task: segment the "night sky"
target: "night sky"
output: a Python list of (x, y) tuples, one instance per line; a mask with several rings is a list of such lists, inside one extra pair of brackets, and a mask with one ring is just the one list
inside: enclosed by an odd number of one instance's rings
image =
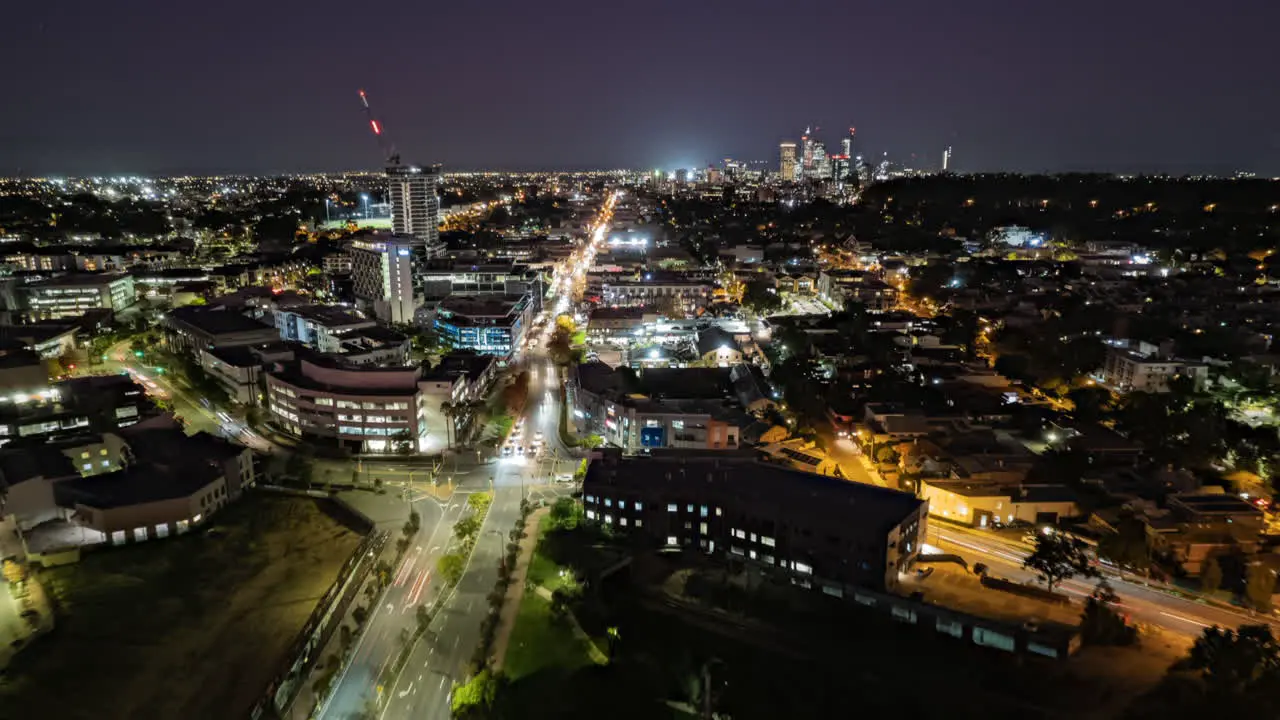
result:
[(953, 145), (956, 170), (1226, 172), (1241, 169), (1280, 176), (1279, 1), (1089, 0), (942, 0), (569, 2), (540, 0), (338, 2), (334, 0), (121, 0), (4, 0), (0, 60), (7, 86), (0, 109), (0, 175), (303, 171), (375, 168), (380, 152), (365, 126), (356, 91), (365, 88), (406, 160), (444, 163), (447, 169), (667, 168), (699, 166), (728, 157), (776, 161), (777, 143), (814, 124), (832, 152), (848, 126), (857, 126), (862, 151), (936, 168), (945, 145)]

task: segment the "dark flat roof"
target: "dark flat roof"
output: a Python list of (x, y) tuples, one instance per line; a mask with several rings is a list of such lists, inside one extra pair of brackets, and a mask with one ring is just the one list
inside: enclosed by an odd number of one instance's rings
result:
[(168, 317), (191, 326), (205, 333), (216, 335), (267, 330), (278, 332), (275, 328), (233, 310), (221, 307), (186, 306), (170, 310)]
[(79, 504), (100, 509), (109, 509), (187, 497), (201, 490), (217, 480), (222, 475), (218, 469), (193, 467), (177, 472), (151, 465), (140, 465), (111, 473), (61, 481), (55, 485), (55, 496), (61, 505)]
[(735, 453), (730, 451), (692, 452), (654, 450), (649, 456), (624, 457), (617, 451), (605, 451), (601, 459), (590, 464), (583, 488), (590, 492), (608, 487), (651, 494), (658, 488), (671, 502), (686, 496), (691, 501), (720, 503), (730, 506), (749, 505), (756, 514), (767, 514), (794, 525), (828, 529), (845, 533), (871, 529), (878, 535), (889, 532), (925, 502), (908, 493), (791, 469), (780, 465), (756, 461), (754, 452)]

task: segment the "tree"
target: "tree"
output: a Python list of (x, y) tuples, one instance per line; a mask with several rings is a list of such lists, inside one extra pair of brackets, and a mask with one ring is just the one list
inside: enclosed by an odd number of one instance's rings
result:
[(339, 627), (339, 644), (342, 651), (344, 653), (349, 649), (352, 644), (354, 635), (349, 625), (344, 624)]
[(1062, 581), (1078, 575), (1085, 577), (1098, 577), (1098, 571), (1091, 566), (1085, 543), (1079, 539), (1071, 537), (1059, 532), (1036, 535), (1036, 547), (1033, 553), (1024, 560), (1023, 567), (1037, 572), (1040, 581), (1044, 583), (1050, 592)]
[(492, 495), (487, 492), (473, 492), (468, 496), (467, 503), (469, 508), (478, 515), (483, 515), (491, 505), (492, 501)]
[(419, 632), (425, 632), (427, 629), (432, 619), (432, 616), (426, 605), (419, 604), (415, 611), (416, 621)]
[(1099, 543), (1098, 554), (1114, 563), (1118, 568), (1123, 578), (1124, 569), (1129, 568), (1139, 571), (1144, 571), (1149, 567), (1151, 558), (1151, 546), (1146, 522), (1131, 512), (1124, 512), (1117, 522), (1115, 532), (1103, 538)]
[(1111, 395), (1108, 390), (1094, 386), (1075, 387), (1068, 391), (1067, 396), (1075, 408), (1073, 415), (1078, 419), (1085, 422), (1096, 422), (1102, 420), (1111, 409)]
[(454, 585), (459, 581), (464, 571), (465, 565), (465, 559), (460, 555), (456, 553), (450, 553), (441, 557), (437, 562), (437, 570), (449, 585)]
[(886, 445), (879, 448), (876, 453), (876, 460), (883, 464), (896, 464), (900, 458), (896, 450), (892, 446)]
[(480, 528), (480, 520), (474, 515), (469, 515), (458, 520), (454, 526), (454, 535), (461, 541), (468, 542), (473, 538)]
[(1200, 587), (1202, 592), (1209, 594), (1216, 592), (1222, 586), (1223, 575), (1220, 563), (1216, 557), (1209, 556), (1202, 564), (1200, 576)]
[(600, 435), (590, 434), (583, 438), (580, 443), (582, 447), (589, 449), (594, 449), (600, 447), (603, 443), (603, 439)]
[(1249, 565), (1246, 576), (1245, 589), (1245, 597), (1251, 607), (1263, 611), (1269, 610), (1271, 605), (1271, 598), (1275, 591), (1276, 581), (1276, 572), (1270, 569), (1266, 563), (1255, 561)]
[(1097, 586), (1086, 602), (1081, 618), (1081, 633), (1083, 641), (1096, 645), (1130, 645), (1136, 638), (1136, 630), (1128, 626), (1124, 618), (1113, 608), (1119, 598), (1107, 582), (1103, 579)]
[(744, 284), (742, 295), (742, 305), (758, 315), (766, 315), (778, 311), (782, 306), (782, 301), (775, 289), (768, 280), (753, 280)]
[(500, 691), (506, 685), (506, 679), (501, 673), (493, 672), (486, 668), (479, 672), (465, 683), (455, 683), (451, 694), (452, 698), (451, 705), (452, 717), (456, 720), (482, 720), (490, 717)]
[(1211, 692), (1225, 696), (1239, 696), (1255, 691), (1265, 684), (1274, 684), (1280, 675), (1280, 645), (1273, 636), (1270, 627), (1265, 625), (1244, 625), (1235, 631), (1215, 626), (1205, 629), (1201, 637), (1196, 640), (1184, 665), (1186, 669), (1199, 671)]
[(576, 501), (568, 497), (558, 498), (552, 506), (549, 513), (551, 526), (556, 529), (571, 530), (576, 528), (582, 517), (582, 510)]

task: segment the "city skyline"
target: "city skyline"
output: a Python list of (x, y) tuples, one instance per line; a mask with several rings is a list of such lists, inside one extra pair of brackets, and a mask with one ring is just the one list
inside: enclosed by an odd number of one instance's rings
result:
[[(1205, 16), (1187, 2), (1027, 9), (1007, 2), (966, 9), (928, 1), (893, 9), (825, 4), (788, 9), (759, 3), (674, 8), (663, 4), (630, 14), (624, 23), (571, 2), (533, 7), (499, 5), (502, 23), (477, 8), (396, 9), (394, 23), (343, 35), (342, 28), (368, 19), (337, 3), (168, 9), (150, 0), (121, 9), (75, 1), (58, 7), (26, 4), (9, 21), (13, 39), (0, 56), (23, 71), (10, 80), (15, 111), (0, 119), (0, 175), (278, 173), (379, 167), (381, 155), (364, 127), (355, 90), (368, 88), (395, 142), (413, 161), (460, 169), (511, 169), (701, 167), (724, 156), (768, 160), (805, 125), (858, 126), (866, 152), (938, 165), (944, 148), (954, 145), (956, 171), (1075, 171), (1280, 174), (1280, 137), (1267, 122), (1280, 108), (1267, 83), (1266, 28), (1275, 26), (1280, 9), (1269, 7)], [(415, 51), (426, 27), (449, 27), (431, 40), (431, 53)], [(350, 53), (351, 42), (376, 43), (384, 52)], [(673, 48), (700, 48), (691, 73), (689, 54)], [(1169, 54), (1179, 46), (1203, 48), (1204, 52)]]

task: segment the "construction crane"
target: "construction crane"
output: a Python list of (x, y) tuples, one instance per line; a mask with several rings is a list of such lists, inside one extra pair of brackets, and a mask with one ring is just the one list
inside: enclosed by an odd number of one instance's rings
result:
[(400, 165), (400, 157), (393, 144), (389, 143), (384, 134), (384, 129), (382, 124), (375, 116), (371, 108), (366, 92), (361, 88), (358, 93), (371, 128), (380, 148), (385, 156), (388, 165)]

